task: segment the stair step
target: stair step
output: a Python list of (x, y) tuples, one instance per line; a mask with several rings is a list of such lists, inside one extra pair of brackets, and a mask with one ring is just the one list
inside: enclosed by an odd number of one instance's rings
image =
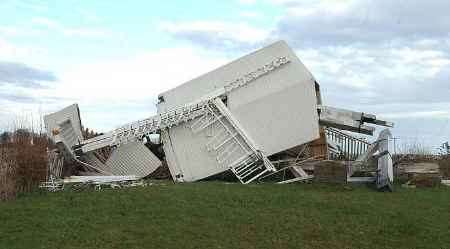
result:
[(230, 163), (230, 167), (235, 169), (236, 171), (240, 171), (244, 168), (250, 163), (251, 163), (255, 160), (254, 155), (253, 153), (249, 152), (244, 155), (231, 164)]
[(212, 150), (216, 150), (215, 151), (219, 149), (223, 146), (228, 142), (233, 139), (239, 134), (236, 133), (232, 133), (234, 134), (229, 135), (229, 137), (228, 137), (220, 143), (212, 148), (214, 149)]
[(205, 113), (191, 125), (192, 132), (198, 132), (214, 124), (213, 128), (220, 127), (220, 131), (211, 138), (206, 144), (207, 151), (212, 151), (216, 152), (216, 158), (217, 162), (230, 169), (242, 183), (247, 184), (261, 176), (261, 175), (273, 170), (273, 166), (268, 159), (261, 154), (251, 143), (250, 139), (246, 137), (245, 132), (240, 128), (238, 124), (223, 102), (218, 97), (204, 106)]
[(222, 130), (212, 137), (206, 145), (208, 151), (216, 150), (215, 147), (217, 146), (213, 145), (218, 141), (221, 141), (227, 138), (226, 135), (226, 130), (222, 129)]
[(221, 163), (225, 162), (227, 159), (231, 157), (233, 153), (234, 153), (238, 150), (239, 150), (240, 147), (238, 146), (232, 146), (234, 147), (230, 150), (229, 150), (225, 153), (220, 154), (217, 158), (221, 157), (221, 160), (218, 159), (218, 162)]
[(258, 165), (254, 165), (259, 161), (254, 160), (256, 161), (253, 161), (247, 164), (246, 165), (245, 167), (241, 167), (240, 170), (236, 170), (236, 173), (239, 175), (245, 175), (246, 173), (247, 172), (253, 168), (256, 168), (254, 167)]
[(241, 173), (239, 173), (239, 175), (242, 179), (250, 175), (258, 170), (262, 168), (261, 165), (253, 164), (251, 168), (250, 166), (248, 169)]

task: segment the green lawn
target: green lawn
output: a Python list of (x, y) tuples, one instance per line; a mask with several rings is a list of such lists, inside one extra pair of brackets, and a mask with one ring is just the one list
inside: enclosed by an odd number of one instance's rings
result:
[(28, 249), (41, 248), (180, 248), (370, 248), (450, 248), (450, 189), (445, 187), (430, 189), (398, 189), (393, 193), (380, 193), (366, 187), (352, 187), (306, 184), (279, 185), (265, 184), (246, 185), (210, 182), (174, 185), (169, 183), (134, 189), (30, 194), (10, 203), (0, 203), (0, 249), (24, 248)]

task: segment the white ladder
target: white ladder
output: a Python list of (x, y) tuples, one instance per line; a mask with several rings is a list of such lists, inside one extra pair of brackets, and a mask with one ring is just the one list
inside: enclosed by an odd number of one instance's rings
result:
[(216, 132), (209, 140), (206, 144), (207, 151), (215, 153), (217, 162), (224, 167), (230, 169), (234, 173), (241, 183), (246, 184), (251, 182), (268, 172), (272, 172), (276, 169), (265, 156), (259, 151), (255, 147), (250, 140), (246, 137), (245, 133), (239, 126), (237, 122), (233, 117), (220, 98), (216, 98), (206, 105), (204, 115), (199, 118), (191, 125), (192, 132), (197, 133), (201, 132), (209, 127), (213, 127)]
[(242, 183), (246, 184), (251, 182), (266, 174), (267, 173), (275, 171), (275, 169), (268, 159), (261, 153), (259, 154), (254, 154), (250, 155), (235, 166), (230, 169)]
[(149, 118), (137, 121), (123, 126), (113, 131), (112, 134), (113, 137), (111, 145), (118, 145), (126, 143), (130, 141), (134, 141), (142, 136), (154, 133), (163, 128), (175, 126), (188, 121), (195, 119), (195, 118), (204, 114), (207, 103), (206, 101), (202, 101), (195, 103), (170, 110), (166, 112), (153, 116)]

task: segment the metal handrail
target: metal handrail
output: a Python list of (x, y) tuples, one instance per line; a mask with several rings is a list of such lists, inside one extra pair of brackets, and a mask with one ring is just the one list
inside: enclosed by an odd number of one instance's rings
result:
[(368, 148), (370, 144), (369, 142), (363, 140), (344, 133), (336, 129), (327, 127), (325, 130), (327, 140), (333, 141), (337, 146), (338, 144), (341, 153), (339, 154), (330, 151), (329, 155), (330, 159), (335, 159), (354, 160), (360, 155), (364, 153)]

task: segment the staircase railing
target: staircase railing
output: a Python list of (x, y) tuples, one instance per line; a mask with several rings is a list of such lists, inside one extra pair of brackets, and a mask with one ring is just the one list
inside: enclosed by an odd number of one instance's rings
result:
[(353, 137), (334, 128), (329, 127), (325, 129), (325, 133), (327, 140), (338, 146), (338, 152), (331, 150), (330, 149), (329, 158), (335, 160), (341, 159), (344, 160), (355, 160), (358, 156), (362, 154), (367, 150), (370, 143), (362, 139)]

